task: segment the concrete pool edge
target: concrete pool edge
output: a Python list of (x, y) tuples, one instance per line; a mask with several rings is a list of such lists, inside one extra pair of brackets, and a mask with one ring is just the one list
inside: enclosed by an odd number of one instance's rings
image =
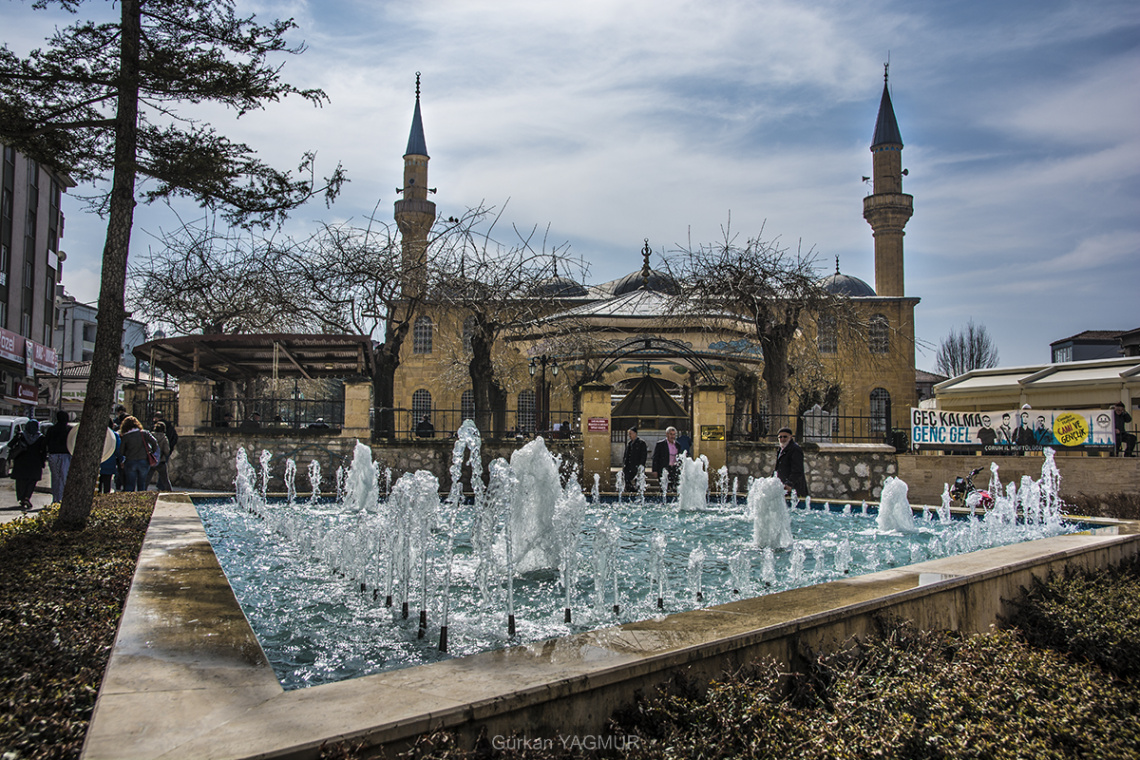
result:
[(706, 680), (762, 655), (791, 663), (802, 649), (828, 649), (872, 630), (879, 615), (908, 618), (921, 626), (984, 631), (1002, 611), (1002, 599), (1014, 596), (1020, 586), (1068, 565), (1104, 566), (1140, 552), (1140, 525), (1112, 520), (1113, 530), (1067, 535), (977, 552), (553, 640), (286, 693), (278, 683), (226, 582), (188, 495), (161, 495), (146, 537), (84, 747), (84, 759), (314, 757), (322, 743), (340, 738), (362, 738), (376, 744), (399, 745), (423, 732), (442, 728), (455, 729), (468, 741), (481, 729), (491, 736), (597, 735), (614, 709), (678, 672)]

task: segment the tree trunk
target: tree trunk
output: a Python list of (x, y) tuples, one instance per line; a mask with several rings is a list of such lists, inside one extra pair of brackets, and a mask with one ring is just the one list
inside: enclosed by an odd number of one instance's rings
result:
[(768, 336), (760, 340), (764, 358), (762, 376), (768, 392), (769, 412), (779, 428), (788, 424), (788, 359), (788, 341), (777, 336)]
[(471, 347), (472, 355), (469, 364), (469, 374), (471, 379), (476, 425), (484, 437), (493, 432), (496, 404), (502, 392), (498, 388), (494, 375), (494, 366), (490, 351), (494, 340), (487, 335), (488, 331), (481, 322), (477, 321), (471, 337)]
[(125, 311), (125, 282), (135, 199), (141, 22), (140, 0), (121, 0), (120, 72), (115, 132), (115, 156), (108, 224), (103, 257), (96, 338), (88, 385), (72, 462), (55, 528), (67, 530), (83, 530), (91, 511), (107, 426), (117, 381)]
[(731, 432), (735, 440), (744, 440), (747, 436), (750, 413), (754, 406), (758, 380), (755, 374), (743, 371), (736, 374), (733, 380), (734, 390), (734, 399), (732, 428)]

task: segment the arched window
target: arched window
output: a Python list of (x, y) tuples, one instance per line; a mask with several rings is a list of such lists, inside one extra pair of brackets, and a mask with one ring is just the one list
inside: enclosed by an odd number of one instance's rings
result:
[(869, 319), (868, 334), (869, 349), (871, 353), (883, 354), (888, 353), (890, 344), (889, 335), (890, 326), (887, 317), (881, 314), (875, 314)]
[(833, 314), (821, 314), (818, 319), (818, 328), (817, 343), (819, 352), (825, 354), (833, 354), (837, 353), (837, 317)]
[(474, 397), (472, 389), (466, 389), (461, 396), (461, 414), (462, 420), (474, 419), (475, 411)]
[(433, 323), (431, 318), (427, 316), (421, 316), (414, 322), (413, 337), (413, 354), (430, 354), (433, 350)]
[(422, 420), (425, 414), (430, 414), (432, 410), (432, 400), (431, 393), (425, 389), (417, 389), (412, 395), (412, 408), (413, 426), (421, 420)]
[(534, 390), (523, 390), (518, 395), (518, 406), (517, 413), (519, 430), (529, 433), (533, 433), (536, 428), (536, 396)]
[(471, 342), (475, 327), (475, 317), (470, 315), (463, 321), (462, 332), (462, 340), (464, 351), (470, 353), (472, 350)]
[(891, 403), (889, 391), (882, 388), (875, 388), (870, 395), (870, 431), (875, 434), (885, 434), (888, 428)]

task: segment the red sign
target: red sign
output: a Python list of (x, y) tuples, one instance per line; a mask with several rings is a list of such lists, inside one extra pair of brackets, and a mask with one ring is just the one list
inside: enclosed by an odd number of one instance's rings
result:
[(23, 364), (25, 359), (25, 339), (21, 336), (6, 329), (0, 328), (0, 357), (16, 363)]
[(53, 349), (30, 340), (26, 340), (26, 347), (29, 363), (35, 370), (52, 374), (57, 374), (58, 370), (57, 355)]
[(592, 418), (588, 418), (587, 430), (590, 432), (608, 432), (610, 428), (610, 422), (609, 418)]
[(22, 403), (36, 405), (38, 404), (38, 391), (37, 386), (31, 384), (15, 382), (16, 398)]

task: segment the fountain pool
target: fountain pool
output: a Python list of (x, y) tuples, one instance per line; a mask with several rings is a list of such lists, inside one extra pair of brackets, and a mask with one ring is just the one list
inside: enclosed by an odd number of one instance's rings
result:
[[(199, 502), (198, 509), (217, 556), (283, 687), (295, 689), (722, 603), (958, 553), (1064, 533), (1076, 528), (1063, 523), (1035, 482), (1011, 485), (990, 514), (952, 519), (948, 506), (905, 519), (905, 485), (898, 481), (885, 508), (819, 503), (789, 509), (769, 479), (754, 480), (745, 501), (725, 496), (680, 504), (638, 495), (618, 503), (587, 499), (572, 477), (560, 479), (557, 462), (539, 443), (510, 463), (493, 461), (489, 486), (475, 482), (475, 499), (439, 498), (436, 480), (426, 472), (404, 475), (383, 498), (378, 483), (385, 479), (361, 445), (352, 469), (337, 479), (342, 495), (336, 502), (295, 498), (272, 502), (252, 488), (252, 468), (239, 467), (237, 499)], [(470, 454), (478, 462), (477, 440), (458, 442), (455, 462)], [(768, 530), (771, 519), (787, 519), (789, 532)], [(679, 492), (701, 490), (683, 480)]]

